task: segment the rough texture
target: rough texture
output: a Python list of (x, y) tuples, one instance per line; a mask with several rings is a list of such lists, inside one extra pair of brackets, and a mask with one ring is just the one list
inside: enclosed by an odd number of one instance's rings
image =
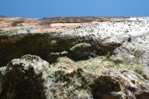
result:
[[(2, 86), (1, 84), (2, 90), (0, 96), (1, 99), (30, 99), (28, 98), (37, 99), (46, 99), (45, 95), (44, 94), (44, 88), (48, 87), (51, 82), (52, 84), (52, 81), (50, 82), (51, 79), (49, 78), (48, 80), (48, 74), (47, 72), (49, 65), (46, 61), (44, 61), (40, 58), (36, 56), (27, 55), (25, 56), (24, 56), (20, 59), (15, 59), (11, 61), (7, 64), (7, 67), (2, 77)], [(48, 84), (45, 82), (49, 82)]]
[[(79, 54), (78, 52), (70, 50), (71, 48), (76, 46), (76, 44), (81, 43), (88, 43), (92, 46), (88, 49), (96, 52), (92, 52), (92, 54), (97, 54), (95, 53), (103, 54), (99, 51), (102, 49), (95, 46), (100, 46), (103, 48), (104, 45), (100, 44), (100, 38), (97, 42), (92, 39), (92, 36), (95, 34), (92, 32), (92, 28), (89, 27), (89, 33), (86, 35), (85, 33), (83, 37), (80, 33), (85, 31), (87, 30), (80, 26), (89, 24), (93, 23), (102, 22), (108, 21), (108, 22), (116, 20), (124, 20), (128, 18), (116, 18), (88, 17), (71, 17), (62, 18), (64, 17), (49, 19), (51, 18), (39, 19), (35, 19), (15, 18), (11, 18), (7, 17), (5, 18), (1, 17), (0, 20), (1, 25), (0, 28), (0, 56), (0, 63), (1, 65), (5, 65), (8, 61), (14, 58), (18, 57), (18, 58), (25, 54), (33, 54), (38, 55), (47, 60), (48, 54), (52, 53), (53, 52), (60, 52), (65, 51), (69, 52), (69, 57), (79, 58), (74, 55), (75, 53)], [(19, 25), (12, 25), (16, 22), (20, 21), (23, 20), (21, 23), (17, 23)], [(67, 29), (66, 31), (62, 31), (62, 29)], [(57, 23), (56, 27), (53, 27), (55, 23), (56, 25)], [(49, 21), (49, 24), (45, 23)], [(76, 34), (77, 30), (79, 32)], [(66, 32), (70, 31), (70, 33)], [(114, 48), (110, 48), (110, 50), (112, 49)], [(50, 60), (53, 61), (53, 59)], [(75, 29), (73, 28), (76, 27)], [(87, 56), (89, 55), (84, 55)]]
[[(60, 54), (60, 55), (57, 56), (64, 55), (60, 53), (64, 52), (65, 50), (65, 56), (75, 59), (86, 58), (88, 58), (88, 56), (105, 55), (108, 53), (111, 54), (109, 55), (113, 54), (120, 57), (117, 57), (122, 59), (120, 60), (126, 61), (133, 57), (137, 58), (139, 62), (140, 63), (146, 66), (148, 66), (148, 46), (144, 46), (144, 44), (148, 45), (148, 18), (146, 17), (144, 18), (118, 18), (112, 19), (108, 21), (99, 22), (94, 19), (94, 23), (93, 23), (89, 25), (80, 27), (81, 23), (78, 24), (79, 27), (72, 28), (72, 27), (68, 29), (56, 31), (47, 31), (43, 28), (43, 24), (36, 27), (28, 26), (30, 27), (19, 27), (19, 26), (7, 28), (5, 27), (1, 28), (0, 37), (0, 53), (0, 61), (1, 65), (5, 65), (8, 61), (16, 57), (20, 57), (25, 54), (33, 54), (38, 55), (49, 62), (54, 61), (55, 58), (50, 57), (52, 53), (58, 53)], [(30, 22), (35, 21), (34, 23), (41, 22), (36, 19), (34, 19)], [(45, 27), (48, 29), (54, 29), (51, 27)], [(93, 22), (93, 18), (92, 20), (90, 19), (89, 23)], [(1, 18), (1, 20), (6, 20), (5, 18)], [(26, 21), (32, 19), (23, 19)], [(79, 19), (83, 21), (77, 21), (80, 22), (85, 22), (81, 19)], [(141, 51), (140, 55), (136, 54)], [(121, 47), (124, 47), (122, 48), (123, 52), (121, 52)], [(129, 45), (130, 46), (125, 46), (125, 45)], [(120, 54), (124, 53), (124, 55)], [(133, 52), (129, 51), (132, 50)], [(42, 31), (41, 28), (43, 29)], [(132, 43), (134, 42), (135, 44)]]
[(0, 90), (0, 99), (70, 99), (148, 99), (149, 95), (149, 58), (149, 17), (69, 17), (47, 18), (40, 19), (0, 17)]
[[(28, 98), (35, 99), (78, 99), (132, 99), (147, 99), (149, 95), (149, 79), (148, 77), (144, 75), (148, 75), (149, 71), (144, 72), (145, 68), (143, 68), (138, 71), (136, 71), (133, 69), (128, 70), (121, 66), (122, 67), (118, 69), (114, 64), (110, 66), (106, 63), (106, 59), (102, 64), (96, 66), (94, 62), (97, 62), (96, 59), (90, 59), (89, 63), (88, 60), (84, 61), (84, 64), (82, 64), (82, 61), (78, 62), (75, 62), (65, 57), (59, 58), (56, 63), (50, 65), (50, 64), (39, 57), (34, 55), (26, 55), (24, 56), (23, 56), (19, 59), (14, 59), (9, 62), (1, 75), (1, 79), (2, 79), (0, 82), (1, 86), (1, 90), (0, 99), (30, 99)], [(101, 71), (94, 71), (90, 69), (94, 69), (94, 66), (98, 69), (99, 69), (100, 67)], [(93, 65), (89, 70), (88, 64), (92, 64)], [(99, 56), (98, 61), (102, 61)], [(130, 67), (129, 64), (126, 68)], [(104, 64), (104, 70), (102, 67)], [(116, 65), (120, 65), (122, 64), (118, 64)], [(115, 70), (113, 67), (115, 66)], [(138, 68), (138, 66), (135, 67)], [(111, 62), (113, 61), (108, 61)]]

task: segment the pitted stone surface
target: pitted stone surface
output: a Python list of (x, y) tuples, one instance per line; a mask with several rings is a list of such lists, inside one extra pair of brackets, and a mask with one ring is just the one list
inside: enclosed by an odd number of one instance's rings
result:
[[(36, 23), (36, 26), (32, 24), (31, 26), (31, 24), (27, 27), (19, 27), (18, 25), (10, 28), (1, 28), (0, 39), (0, 61), (1, 65), (5, 65), (7, 62), (15, 57), (19, 57), (25, 54), (34, 54), (42, 57), (43, 59), (48, 60), (47, 58), (49, 54), (54, 52), (56, 53), (60, 53), (64, 51), (68, 52), (67, 56), (72, 58), (75, 59), (81, 56), (81, 58), (99, 55), (105, 55), (109, 53), (116, 58), (126, 63), (130, 61), (137, 61), (143, 65), (147, 67), (149, 63), (148, 55), (149, 45), (148, 40), (149, 36), (149, 18), (147, 17), (132, 17), (128, 18), (117, 18), (106, 19), (102, 21), (98, 20), (98, 21), (94, 19), (89, 21), (89, 23), (85, 25), (86, 26), (77, 23), (78, 25), (74, 27), (67, 29), (66, 28), (56, 29), (53, 31), (48, 31), (47, 29), (51, 29), (53, 27), (47, 27), (46, 26), (46, 30), (44, 24), (37, 25), (38, 21), (41, 22), (37, 19), (31, 20)], [(73, 52), (69, 49), (71, 49), (80, 43), (86, 43), (92, 46), (83, 50), (80, 45), (78, 49), (82, 49), (83, 55), (79, 54), (75, 55), (74, 54), (80, 52)], [(28, 22), (27, 19), (22, 19), (20, 20), (25, 20), (22, 22)], [(54, 44), (51, 42), (53, 41), (57, 42)], [(85, 21), (81, 20), (77, 21), (78, 22)], [(57, 24), (58, 21), (53, 21)], [(45, 19), (47, 21), (51, 19)], [(53, 61), (53, 59), (49, 61), (49, 62)], [(92, 53), (93, 54), (88, 54), (88, 53)]]
[(40, 58), (40, 57), (33, 55), (26, 55), (18, 59), (14, 59), (8, 63), (7, 67), (4, 74), (1, 78), (2, 79), (4, 79), (0, 82), (2, 83), (1, 86), (2, 90), (1, 88), (0, 98), (3, 99), (30, 99), (28, 98), (37, 99), (46, 99), (46, 97), (44, 93), (44, 90), (53, 84), (53, 83), (52, 79), (48, 77), (48, 71), (49, 63), (48, 63)]

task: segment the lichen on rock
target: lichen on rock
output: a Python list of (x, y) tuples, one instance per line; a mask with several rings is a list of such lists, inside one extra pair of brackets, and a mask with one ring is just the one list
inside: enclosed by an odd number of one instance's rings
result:
[[(57, 62), (50, 64), (39, 57), (34, 55), (26, 55), (24, 56), (23, 56), (19, 59), (14, 59), (12, 60), (8, 63), (6, 68), (4, 68), (4, 71), (1, 71), (0, 79), (1, 91), (0, 98), (3, 99), (14, 99), (19, 98), (24, 99), (28, 98), (39, 99), (66, 98), (73, 98), (80, 99), (78, 98), (93, 99), (123, 99), (141, 97), (143, 94), (143, 97), (148, 97), (149, 91), (149, 87), (148, 82), (149, 84), (149, 78), (147, 77), (148, 69), (144, 72), (144, 69), (141, 69), (140, 72), (134, 71), (134, 69), (128, 70), (121, 64), (123, 63), (113, 63), (109, 66), (109, 62), (112, 61), (105, 58), (97, 58), (92, 59), (80, 62), (76, 62), (66, 57), (61, 57), (57, 59)], [(92, 68), (96, 65), (96, 69), (101, 71), (95, 72), (93, 72), (95, 71), (85, 67), (90, 64), (89, 63), (93, 66)], [(100, 64), (97, 64), (93, 63), (98, 59), (98, 61), (99, 61), (106, 60)], [(115, 66), (116, 64), (120, 66), (119, 67)], [(126, 65), (127, 68), (129, 68), (129, 65)], [(142, 99), (146, 99), (148, 98), (144, 98)], [(101, 66), (104, 65), (104, 67)]]
[[(52, 84), (52, 80), (51, 79), (47, 79), (48, 77), (48, 68), (49, 64), (45, 61), (40, 58), (40, 57), (32, 55), (26, 55), (22, 57), (20, 58), (22, 59), (17, 59), (11, 60), (7, 65), (7, 69), (6, 67), (5, 73), (2, 77), (2, 83), (1, 88), (2, 86), (2, 91), (0, 97), (2, 99), (27, 99), (31, 97), (34, 99), (46, 99), (45, 95), (44, 94), (44, 87), (46, 87), (44, 83), (48, 80), (50, 81), (48, 82)], [(49, 84), (48, 88), (50, 86)]]
[(71, 17), (57, 18), (32, 19), (28, 18), (10, 18), (0, 17), (0, 37), (0, 99), (148, 99), (149, 95), (149, 50), (149, 23), (149, 18), (147, 17), (108, 18), (102, 17), (103, 18), (92, 17), (88, 18), (82, 17)]

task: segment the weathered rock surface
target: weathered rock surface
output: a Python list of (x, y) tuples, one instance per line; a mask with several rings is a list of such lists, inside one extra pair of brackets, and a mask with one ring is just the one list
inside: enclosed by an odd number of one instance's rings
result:
[[(46, 18), (42, 19), (19, 18), (0, 17), (0, 90), (0, 99), (73, 99), (148, 99), (149, 95), (149, 47), (149, 17), (118, 17), (120, 18), (112, 17), (73, 17)], [(31, 55), (25, 55), (27, 54), (33, 54)]]
[[(21, 27), (17, 26), (12, 27), (12, 25), (8, 28), (6, 28), (6, 26), (13, 22), (4, 23), (7, 24), (5, 27), (1, 28), (0, 39), (0, 65), (4, 65), (10, 60), (17, 57), (20, 57), (25, 54), (33, 54), (37, 55), (50, 62), (55, 60), (55, 56), (52, 59), (51, 56), (53, 57), (53, 53), (60, 53), (57, 56), (64, 55), (74, 59), (78, 59), (87, 58), (88, 56), (105, 55), (108, 53), (115, 56), (120, 60), (123, 61), (127, 61), (137, 59), (136, 62), (137, 61), (143, 65), (148, 66), (148, 48), (148, 38), (149, 32), (148, 34), (149, 29), (148, 22), (149, 19), (147, 17), (141, 18), (137, 18), (133, 17), (135, 18), (117, 18), (109, 20), (109, 21), (102, 19), (103, 22), (99, 22), (94, 19), (90, 19), (88, 23), (89, 25), (80, 27), (81, 23), (78, 24), (79, 27), (75, 27), (76, 25), (73, 26), (76, 28), (71, 28), (63, 30), (53, 31), (49, 30), (49, 31), (46, 29), (53, 29), (51, 26), (51, 28), (47, 26), (45, 30), (42, 24), (38, 25), (40, 26), (32, 27), (33, 26), (25, 27)], [(30, 24), (33, 23), (40, 24), (36, 22), (39, 22), (41, 20), (33, 19)], [(14, 19), (1, 18), (2, 22), (3, 23), (6, 19), (8, 20), (12, 20)], [(23, 19), (27, 22), (32, 19)], [(84, 21), (83, 19), (79, 19), (83, 21), (78, 21), (75, 23)], [(48, 19), (45, 20), (48, 21)], [(65, 28), (65, 23), (64, 26)]]
[[(37, 99), (46, 99), (45, 95), (44, 94), (44, 86), (45, 88), (51, 85), (49, 84), (52, 84), (52, 81), (49, 77), (48, 79), (48, 74), (47, 72), (49, 65), (46, 61), (44, 61), (40, 58), (36, 56), (26, 55), (27, 56), (23, 56), (21, 59), (17, 59), (11, 60), (7, 65), (7, 69), (6, 67), (4, 74), (0, 77), (3, 77), (0, 79), (2, 79), (1, 83), (2, 91), (1, 89), (0, 99), (30, 99), (28, 98)], [(49, 82), (48, 84), (46, 83)]]
[[(81, 66), (82, 66), (80, 62), (75, 62), (65, 57), (62, 58), (57, 60), (57, 63), (51, 65), (47, 62), (43, 60), (39, 57), (34, 55), (26, 55), (18, 59), (14, 59), (10, 61), (7, 65), (8, 66), (2, 70), (4, 71), (1, 71), (1, 76), (0, 85), (1, 83), (0, 99), (55, 99), (91, 99), (147, 99), (149, 95), (149, 78), (145, 77), (149, 71), (146, 73), (144, 73), (144, 68), (140, 69), (140, 74), (136, 71), (128, 70), (124, 68), (119, 69), (115, 67), (115, 69), (109, 69), (107, 64), (104, 62), (96, 67), (97, 69), (99, 68), (103, 70), (102, 71), (94, 73), (89, 69), (85, 68), (87, 67), (81, 68)], [(93, 66), (94, 66), (93, 58), (90, 62)], [(84, 65), (88, 65), (89, 61), (88, 63), (87, 60)], [(106, 69), (102, 69), (102, 65), (106, 65), (103, 67)], [(68, 68), (73, 65), (75, 65), (71, 68)], [(94, 68), (95, 67), (90, 67), (90, 68)], [(99, 61), (102, 59), (98, 59)], [(138, 68), (137, 65), (136, 68)]]
[[(0, 35), (0, 61), (0, 65), (4, 65), (10, 60), (14, 58), (19, 57), (18, 58), (25, 54), (33, 54), (38, 55), (43, 58), (47, 60), (47, 56), (49, 60), (49, 58), (48, 54), (52, 55), (51, 54), (52, 52), (56, 52), (61, 53), (62, 51), (66, 51), (68, 56), (70, 57), (79, 58), (74, 54), (79, 54), (79, 52), (75, 52), (78, 50), (75, 47), (81, 43), (92, 46), (88, 49), (88, 47), (84, 49), (94, 51), (95, 50), (96, 51), (91, 53), (94, 54), (98, 53), (102, 54), (103, 53), (101, 49), (103, 45), (101, 43), (99, 38), (99, 40), (94, 42), (94, 38), (93, 40), (91, 36), (95, 34), (92, 32), (92, 28), (88, 27), (90, 33), (86, 35), (85, 33), (83, 37), (80, 33), (86, 31), (86, 29), (82, 29), (84, 27), (78, 27), (74, 29), (72, 28), (72, 27), (80, 26), (98, 22), (105, 21), (112, 21), (116, 20), (116, 18), (111, 18), (83, 17), (73, 18), (69, 17), (71, 18), (65, 18), (47, 19), (49, 18), (41, 19), (35, 19), (15, 18), (1, 18)], [(66, 28), (71, 28), (73, 29), (68, 30), (64, 31), (61, 30)], [(119, 20), (124, 20), (128, 18), (117, 18), (118, 21)], [(21, 24), (21, 26), (19, 25), (12, 25), (16, 22), (17, 24)], [(53, 28), (54, 24), (57, 24), (57, 26)], [(71, 31), (68, 34), (67, 31)], [(79, 32), (76, 34), (77, 30)], [(83, 55), (79, 55), (79, 57), (82, 56)], [(71, 50), (74, 49), (74, 52)], [(45, 22), (49, 22), (49, 24), (47, 23)], [(112, 49), (114, 48), (110, 48), (110, 50)], [(87, 52), (87, 54), (88, 54), (88, 50)], [(85, 56), (89, 56), (87, 55), (85, 55)], [(50, 60), (53, 61), (53, 59)], [(80, 31), (81, 28), (82, 30)], [(101, 48), (98, 47), (100, 46)]]

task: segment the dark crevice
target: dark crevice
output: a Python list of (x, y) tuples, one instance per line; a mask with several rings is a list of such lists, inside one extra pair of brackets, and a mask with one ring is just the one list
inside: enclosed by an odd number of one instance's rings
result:
[[(50, 62), (55, 62), (56, 58), (60, 56), (66, 56), (76, 61), (81, 59), (81, 60), (90, 58), (91, 57), (95, 57), (101, 55), (107, 55), (107, 53), (112, 53), (114, 49), (121, 45), (115, 44), (101, 44), (100, 41), (95, 41), (90, 38), (78, 37), (62, 37), (46, 33), (44, 34), (24, 34), (24, 37), (19, 40), (16, 40), (16, 42), (11, 42), (11, 39), (15, 38), (19, 38), (19, 35), (8, 36), (8, 38), (4, 40), (6, 41), (4, 42), (0, 41), (0, 62), (0, 66), (6, 65), (10, 60), (14, 58), (18, 58), (26, 54), (28, 54), (37, 55), (46, 60)], [(51, 57), (51, 60), (47, 59), (48, 55), (52, 52), (64, 52), (62, 51), (66, 51), (69, 53), (66, 55), (60, 55)], [(85, 43), (91, 45), (88, 47), (83, 47), (77, 48), (74, 50), (70, 50), (71, 48), (77, 44), (81, 44), (79, 43)], [(22, 35), (21, 33), (20, 35)]]

